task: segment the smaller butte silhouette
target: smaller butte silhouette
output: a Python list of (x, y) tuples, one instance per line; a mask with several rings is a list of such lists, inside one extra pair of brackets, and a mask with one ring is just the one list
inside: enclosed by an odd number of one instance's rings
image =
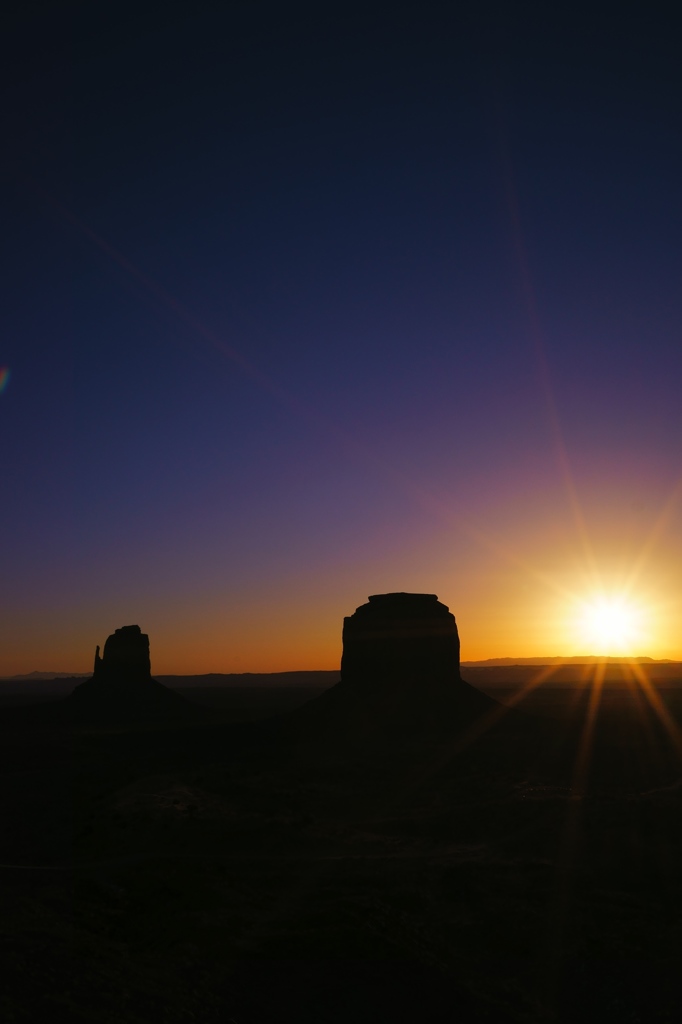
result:
[(151, 667), (148, 635), (142, 633), (138, 624), (118, 628), (107, 640), (104, 647), (103, 657), (100, 657), (100, 646), (96, 646), (93, 680), (132, 679), (151, 679)]
[(143, 634), (138, 624), (118, 628), (107, 638), (101, 657), (99, 645), (96, 649), (93, 677), (76, 687), (68, 699), (72, 711), (77, 719), (102, 725), (111, 724), (176, 720), (195, 718), (201, 711), (182, 697), (152, 678), (148, 634)]

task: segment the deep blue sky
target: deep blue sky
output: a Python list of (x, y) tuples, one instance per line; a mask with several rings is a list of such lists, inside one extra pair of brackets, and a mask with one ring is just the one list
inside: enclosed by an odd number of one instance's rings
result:
[[(3, 187), (1, 363), (11, 370), (0, 404), (5, 469), (2, 502), (4, 671), (87, 667), (91, 646), (124, 621), (137, 621), (165, 646), (156, 670), (333, 667), (343, 618), (371, 592), (393, 589), (436, 590), (468, 626), (472, 655), (558, 653), (559, 636), (531, 619), (546, 599), (538, 575), (566, 574), (566, 587), (597, 573), (604, 588), (620, 586), (682, 475), (680, 229), (682, 225), (679, 24), (657, 6), (617, 4), (557, 11), (549, 4), (269, 5), (34, 5), (12, 16), (2, 51)], [(658, 532), (647, 587), (669, 611), (682, 582), (669, 568), (681, 551), (676, 506)], [(657, 652), (682, 655), (677, 637), (655, 635)]]

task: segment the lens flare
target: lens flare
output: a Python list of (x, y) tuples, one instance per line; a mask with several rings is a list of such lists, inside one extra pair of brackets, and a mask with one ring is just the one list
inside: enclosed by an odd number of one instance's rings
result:
[(10, 372), (8, 367), (0, 367), (0, 393), (2, 393), (5, 389), (9, 380)]
[(578, 628), (583, 642), (590, 645), (589, 653), (599, 655), (622, 654), (636, 654), (634, 648), (642, 638), (642, 612), (624, 597), (616, 597), (598, 596), (584, 603), (578, 621)]

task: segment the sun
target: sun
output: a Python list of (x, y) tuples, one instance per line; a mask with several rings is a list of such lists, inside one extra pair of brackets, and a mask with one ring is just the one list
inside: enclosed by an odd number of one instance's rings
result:
[(582, 641), (591, 645), (588, 653), (600, 655), (633, 653), (633, 647), (641, 637), (641, 611), (623, 597), (608, 597), (600, 596), (587, 601), (583, 605), (578, 623)]

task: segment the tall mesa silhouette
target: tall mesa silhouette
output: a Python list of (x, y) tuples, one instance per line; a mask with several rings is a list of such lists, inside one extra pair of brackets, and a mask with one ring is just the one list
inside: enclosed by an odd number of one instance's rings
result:
[(460, 673), (460, 643), (455, 616), (432, 594), (398, 592), (373, 595), (351, 615), (344, 619), (341, 682), (290, 715), (290, 727), (298, 742), (316, 745), (335, 756), (372, 753), (379, 749), (449, 743), (475, 720), (498, 709), (500, 704), (464, 681)]
[(451, 682), (460, 678), (460, 642), (455, 617), (436, 595), (398, 592), (370, 596), (367, 603), (357, 608), (354, 614), (344, 619), (341, 681), (358, 683), (364, 687), (381, 687), (388, 681), (393, 685), (421, 680)]

